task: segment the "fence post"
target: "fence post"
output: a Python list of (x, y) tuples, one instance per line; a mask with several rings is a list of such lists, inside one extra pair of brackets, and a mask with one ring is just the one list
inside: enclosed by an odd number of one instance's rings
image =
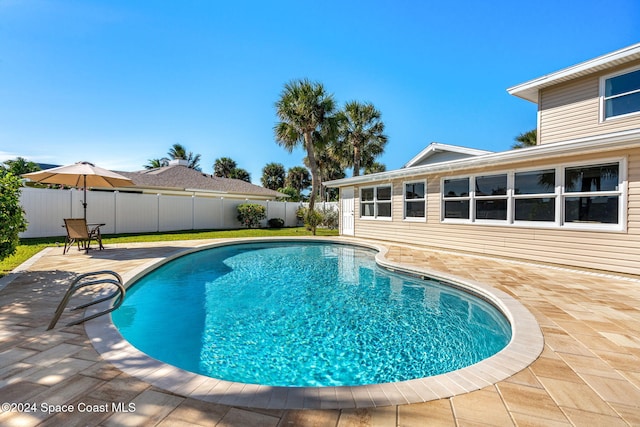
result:
[(225, 229), (225, 224), (224, 207), (224, 197), (221, 197), (221, 209), (220, 214), (222, 221), (222, 229)]
[(117, 234), (117, 208), (119, 193), (118, 189), (113, 192), (114, 198), (113, 221), (113, 230), (114, 234)]
[(157, 201), (156, 205), (157, 213), (157, 217), (156, 232), (159, 232), (160, 230), (160, 200), (161, 194), (157, 193)]

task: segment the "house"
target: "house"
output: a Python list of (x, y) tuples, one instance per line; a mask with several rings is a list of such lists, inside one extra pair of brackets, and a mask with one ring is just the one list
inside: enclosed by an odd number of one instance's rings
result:
[(235, 199), (266, 200), (272, 200), (289, 196), (242, 180), (217, 177), (186, 167), (186, 161), (172, 160), (168, 166), (132, 172), (116, 172), (133, 180), (134, 186), (121, 189), (121, 191), (157, 194), (210, 196)]
[(401, 169), (326, 182), (326, 186), (340, 188), (341, 204), (340, 230), (343, 235), (422, 245), (436, 248), (634, 274), (640, 273), (640, 44), (631, 46), (509, 88), (508, 93), (538, 105), (538, 146), (495, 153), (469, 152), (446, 152), (437, 156), (433, 143)]

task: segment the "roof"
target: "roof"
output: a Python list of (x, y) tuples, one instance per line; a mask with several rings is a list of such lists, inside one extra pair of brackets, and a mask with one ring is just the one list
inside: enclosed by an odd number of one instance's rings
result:
[(231, 194), (277, 198), (278, 197), (287, 197), (285, 194), (246, 182), (242, 180), (217, 177), (180, 165), (172, 165), (163, 167), (132, 172), (117, 172), (131, 179), (134, 184), (133, 188), (161, 190), (198, 191), (220, 193), (220, 195)]
[(563, 82), (571, 80), (605, 70), (636, 60), (640, 59), (640, 43), (624, 48), (555, 72), (543, 76), (515, 86), (507, 89), (508, 93), (532, 102), (538, 103), (538, 92), (542, 89)]
[(432, 142), (423, 150), (403, 166), (403, 168), (408, 168), (427, 163), (433, 163), (441, 161), (436, 158), (439, 153), (452, 153), (459, 157), (465, 157), (474, 156), (491, 153), (491, 151), (482, 150), (447, 144), (444, 144), (436, 142)]
[(365, 175), (324, 182), (323, 184), (329, 187), (339, 187), (384, 181), (433, 173), (454, 173), (476, 167), (488, 167), (498, 165), (506, 165), (518, 162), (539, 160), (543, 158), (557, 157), (571, 155), (577, 152), (582, 154), (602, 152), (617, 149), (635, 148), (640, 147), (640, 129), (631, 130), (571, 140), (550, 144), (546, 144), (500, 152), (481, 155), (450, 161)]
[(41, 163), (37, 163), (37, 164), (40, 168), (40, 170), (45, 170), (55, 168), (60, 166), (62, 165), (53, 164)]

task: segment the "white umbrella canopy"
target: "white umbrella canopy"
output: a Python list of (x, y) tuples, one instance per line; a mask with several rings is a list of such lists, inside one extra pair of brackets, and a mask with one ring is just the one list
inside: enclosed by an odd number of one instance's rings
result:
[(24, 174), (23, 177), (35, 182), (47, 184), (58, 184), (81, 188), (88, 187), (101, 187), (106, 188), (130, 186), (134, 184), (130, 179), (111, 171), (99, 167), (87, 162), (79, 162), (71, 165), (67, 165), (45, 170)]
[(80, 188), (84, 188), (84, 198), (83, 205), (85, 220), (86, 218), (86, 191), (87, 187), (95, 187), (108, 188), (132, 186), (133, 182), (130, 179), (116, 173), (99, 167), (87, 162), (78, 162), (74, 164), (62, 166), (50, 169), (24, 174), (21, 176), (35, 182), (49, 184), (57, 184)]

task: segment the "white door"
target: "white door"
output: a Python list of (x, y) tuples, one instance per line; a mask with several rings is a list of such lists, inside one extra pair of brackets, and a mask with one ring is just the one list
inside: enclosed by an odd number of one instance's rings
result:
[(354, 187), (346, 187), (342, 189), (341, 196), (342, 226), (342, 235), (347, 235), (354, 236)]

